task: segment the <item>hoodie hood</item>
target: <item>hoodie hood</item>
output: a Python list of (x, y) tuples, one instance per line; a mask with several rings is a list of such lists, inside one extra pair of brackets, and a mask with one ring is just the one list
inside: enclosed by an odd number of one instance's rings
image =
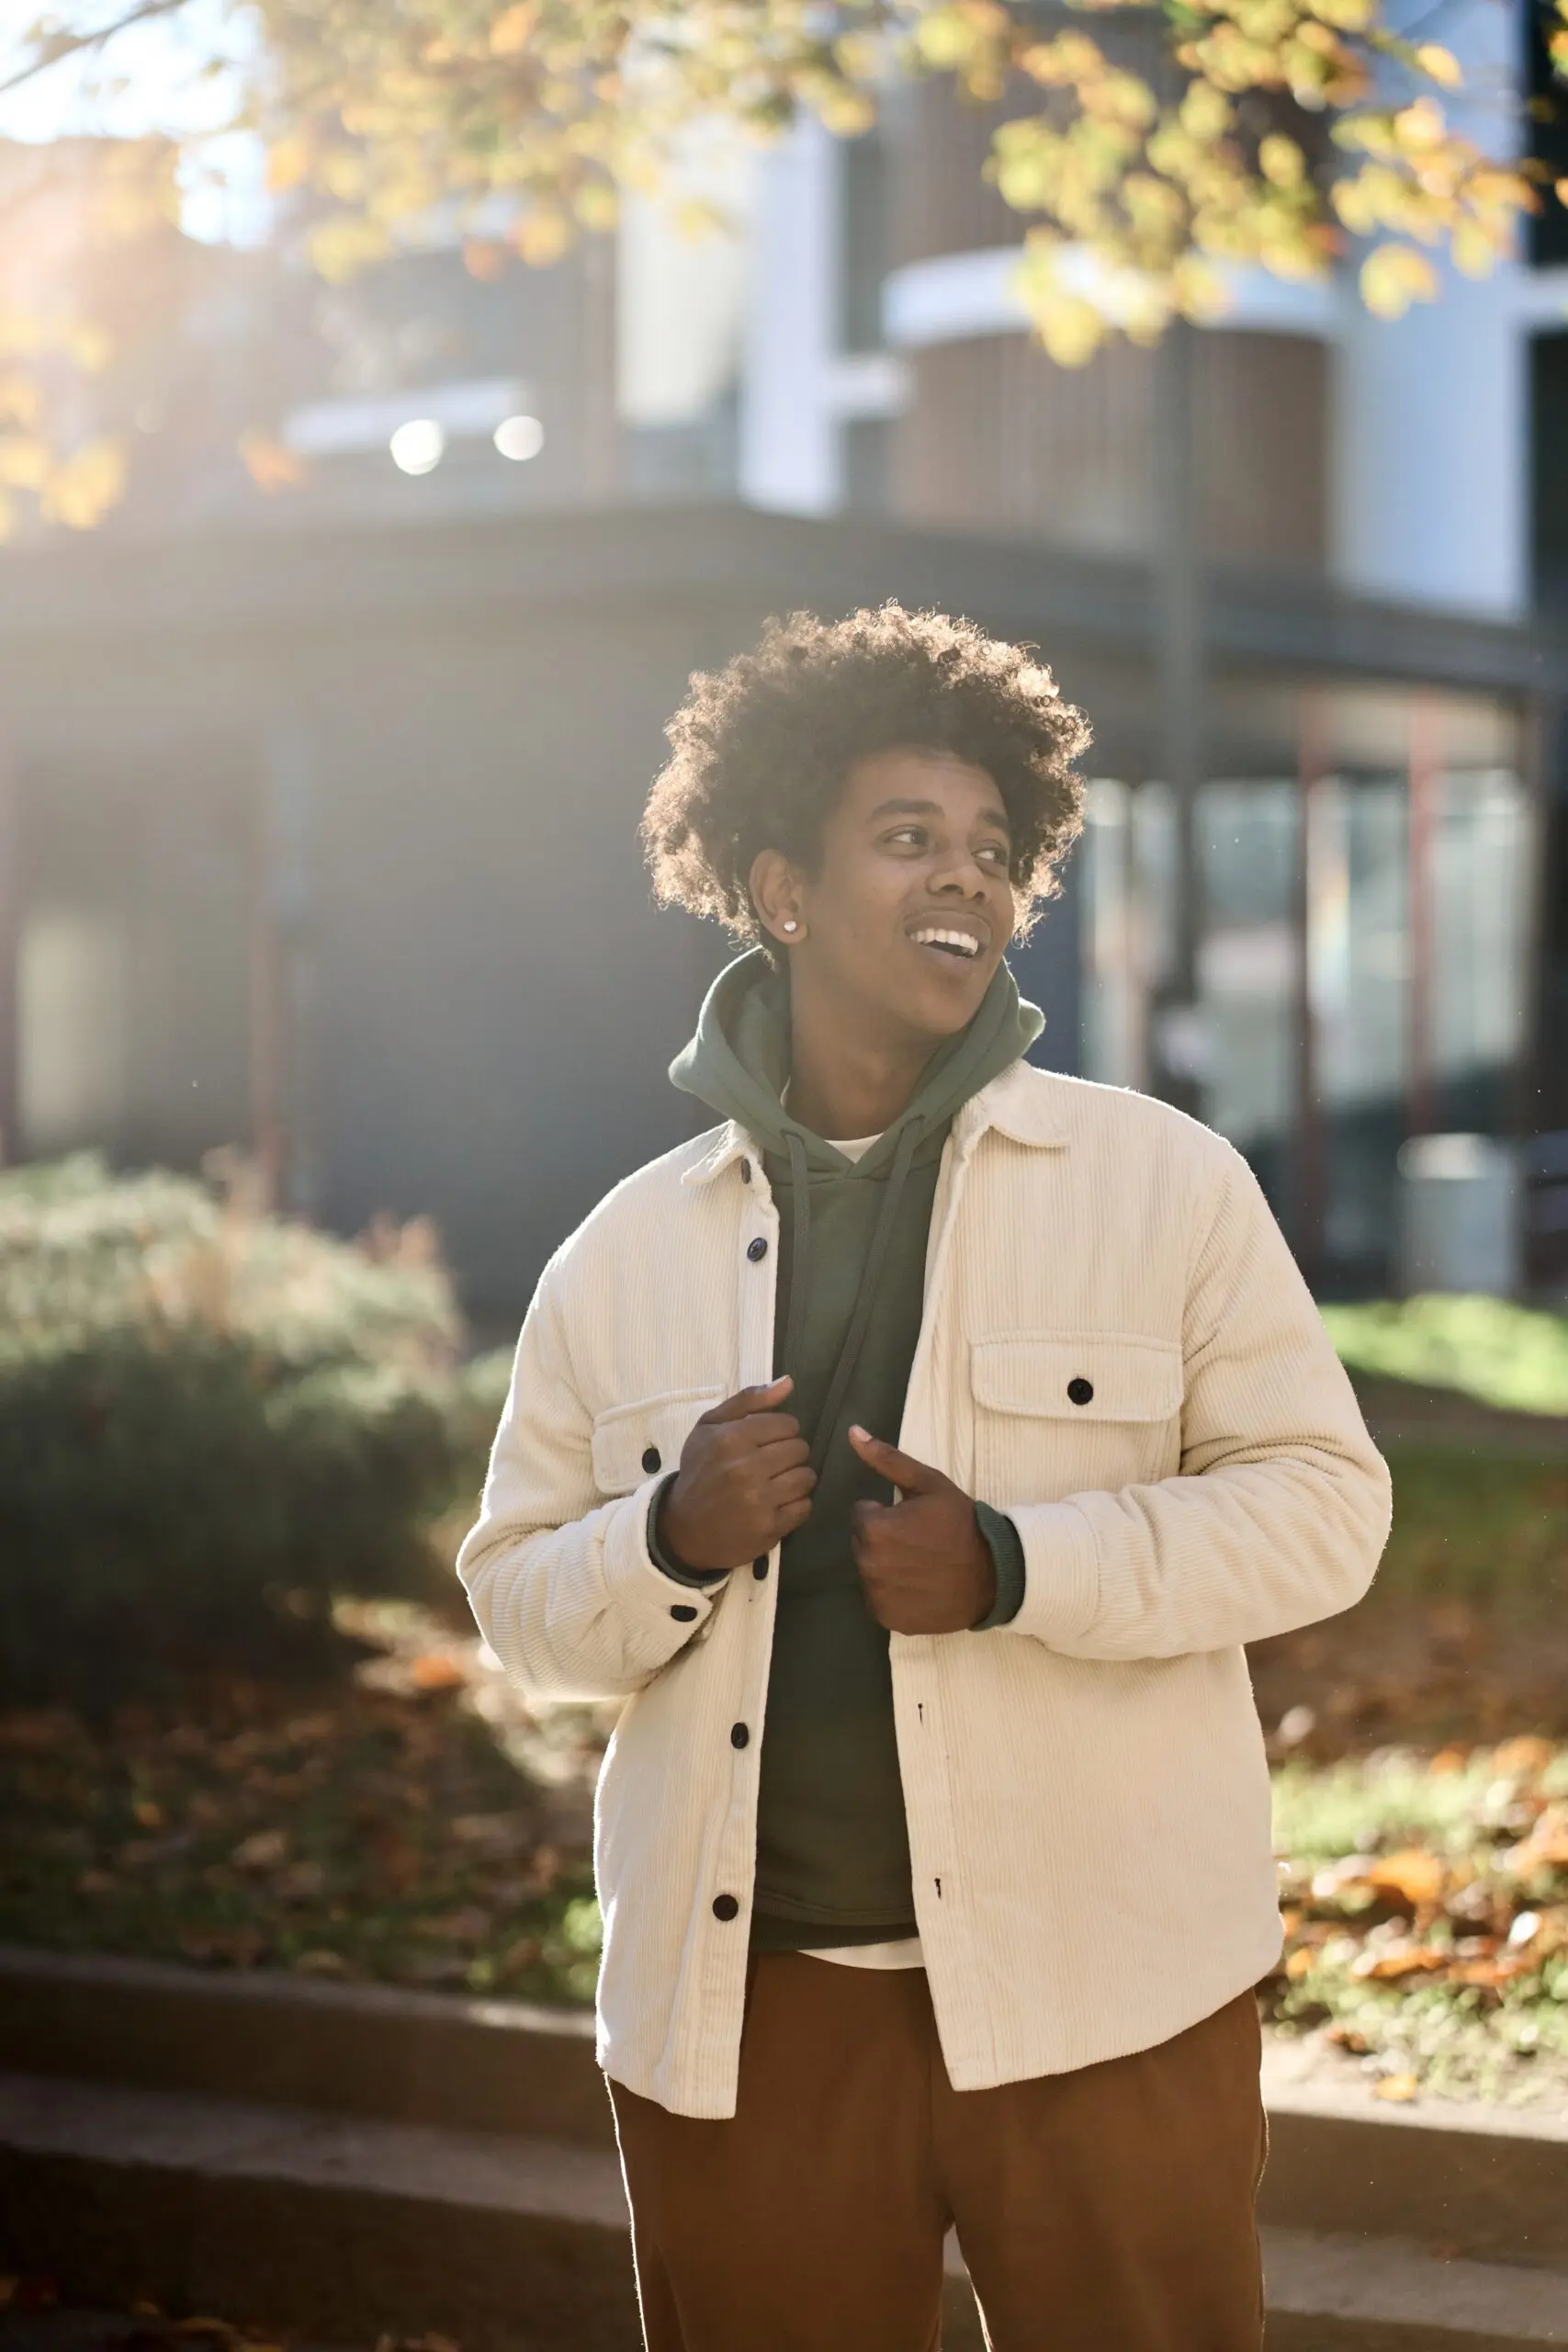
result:
[[(702, 1006), (695, 1035), (670, 1067), (673, 1084), (742, 1127), (764, 1151), (794, 1159), (803, 1152), (809, 1169), (840, 1175), (850, 1164), (824, 1139), (788, 1115), (781, 1100), (790, 1074), (789, 981), (761, 948), (748, 951), (717, 976)], [(859, 1164), (862, 1173), (874, 1174), (896, 1154), (903, 1130), (917, 1122), (922, 1134), (944, 1128), (965, 1102), (1024, 1055), (1044, 1026), (1040, 1010), (1021, 998), (1006, 962), (1000, 964), (971, 1023), (935, 1052), (907, 1107)]]

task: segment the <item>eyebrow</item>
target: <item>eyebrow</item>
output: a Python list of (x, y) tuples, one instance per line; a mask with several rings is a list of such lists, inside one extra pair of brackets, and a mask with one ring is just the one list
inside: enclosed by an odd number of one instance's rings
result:
[[(941, 803), (929, 799), (894, 797), (877, 805), (871, 812), (868, 821), (874, 823), (890, 815), (943, 816), (946, 812)], [(1010, 836), (1010, 826), (1005, 810), (994, 807), (980, 811), (980, 821), (993, 826)]]

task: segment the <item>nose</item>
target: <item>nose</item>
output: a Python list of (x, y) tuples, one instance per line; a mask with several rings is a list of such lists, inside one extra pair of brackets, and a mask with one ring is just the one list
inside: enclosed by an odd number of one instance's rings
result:
[(931, 876), (929, 887), (932, 896), (969, 899), (983, 903), (988, 899), (990, 877), (968, 852), (955, 852), (951, 860)]

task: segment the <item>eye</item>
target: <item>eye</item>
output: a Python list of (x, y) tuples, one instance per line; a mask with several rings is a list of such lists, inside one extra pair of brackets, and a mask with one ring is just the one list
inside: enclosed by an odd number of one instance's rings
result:
[(1010, 862), (1010, 853), (1005, 845), (994, 842), (982, 845), (976, 853), (977, 859), (990, 863), (999, 871), (1007, 871)]
[(916, 825), (897, 828), (885, 837), (889, 844), (908, 845), (916, 848), (924, 848), (929, 837), (925, 828)]

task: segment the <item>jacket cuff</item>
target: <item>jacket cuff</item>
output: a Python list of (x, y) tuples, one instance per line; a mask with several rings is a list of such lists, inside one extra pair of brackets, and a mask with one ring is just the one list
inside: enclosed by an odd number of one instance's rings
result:
[(1021, 1537), (1011, 1518), (981, 1501), (975, 1502), (976, 1522), (991, 1554), (995, 1576), (995, 1600), (990, 1610), (970, 1630), (989, 1630), (1009, 1624), (1017, 1617), (1026, 1591), (1026, 1563)]
[(724, 1589), (726, 1577), (707, 1585), (682, 1585), (666, 1575), (651, 1556), (648, 1543), (649, 1515), (658, 1481), (649, 1481), (610, 1506), (602, 1555), (607, 1599), (639, 1639), (646, 1636), (656, 1647), (655, 1666), (663, 1663), (705, 1625)]
[(729, 1574), (729, 1570), (698, 1571), (687, 1567), (659, 1542), (657, 1531), (658, 1511), (664, 1494), (678, 1473), (670, 1473), (660, 1479), (652, 1491), (646, 1516), (646, 1542), (650, 1561), (664, 1576), (680, 1584), (698, 1590), (718, 1584)]
[(1024, 1583), (1021, 1604), (1008, 1623), (1013, 1633), (1032, 1636), (1047, 1645), (1072, 1649), (1092, 1624), (1100, 1606), (1099, 1556), (1093, 1528), (1087, 1515), (1071, 1501), (1013, 1507), (1009, 1515), (1021, 1539), (1024, 1566)]

